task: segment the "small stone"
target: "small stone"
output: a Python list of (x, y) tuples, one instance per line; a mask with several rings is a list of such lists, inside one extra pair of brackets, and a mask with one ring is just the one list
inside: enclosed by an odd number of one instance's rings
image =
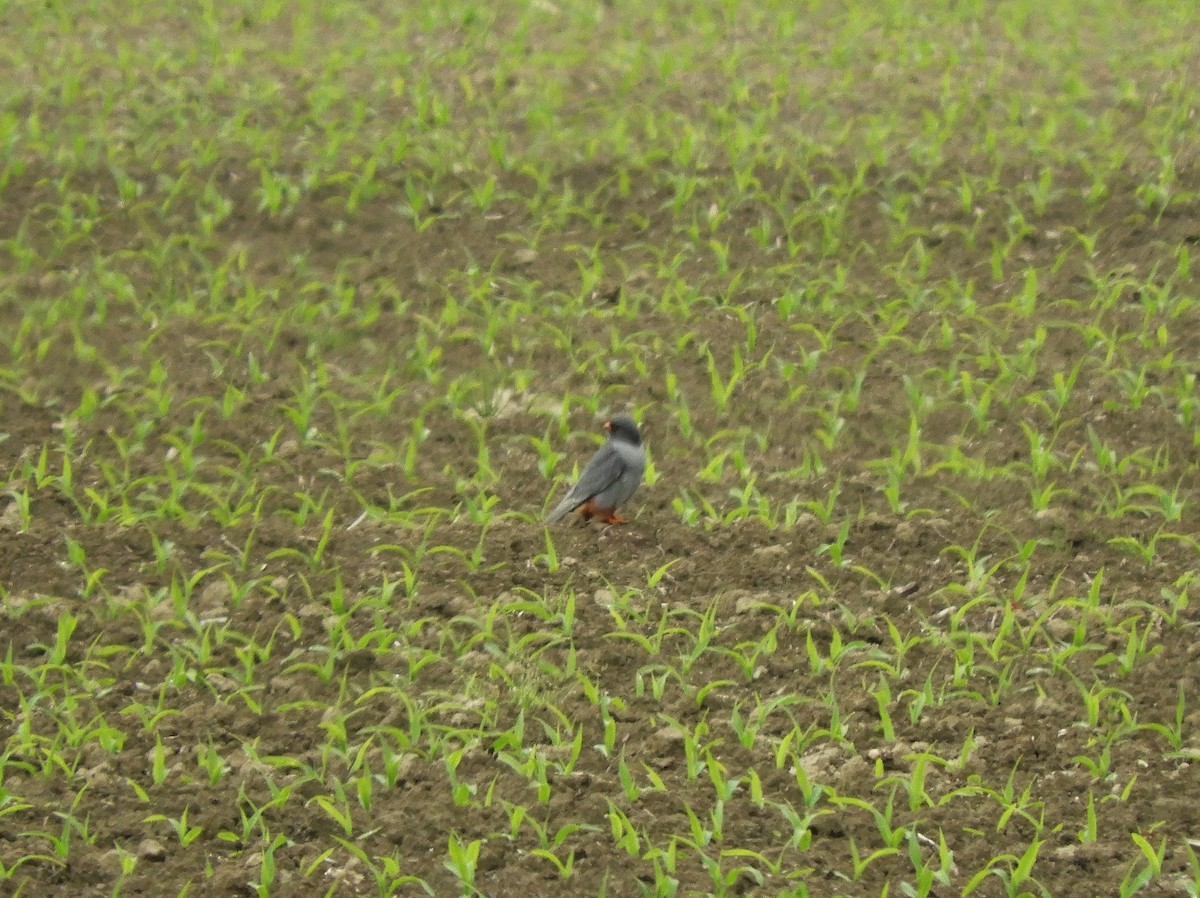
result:
[(404, 753), (395, 763), (395, 775), (397, 783), (408, 783), (412, 782), (416, 779), (420, 772), (418, 768), (418, 756), (411, 753)]
[(655, 733), (655, 737), (663, 741), (674, 743), (682, 743), (685, 739), (685, 735), (679, 728), (672, 726), (667, 726), (662, 728)]
[(1090, 843), (1069, 844), (1058, 846), (1053, 850), (1053, 855), (1056, 860), (1082, 867), (1105, 857), (1108, 852), (1099, 842), (1088, 842)]
[(768, 545), (757, 547), (753, 550), (752, 555), (761, 558), (770, 558), (786, 556), (788, 552), (788, 547), (781, 543), (776, 543)]
[(141, 860), (156, 862), (161, 862), (165, 861), (166, 855), (166, 849), (161, 843), (152, 838), (146, 838), (139, 843), (136, 849), (136, 856)]
[(118, 588), (114, 596), (115, 603), (127, 607), (143, 604), (147, 598), (147, 594), (145, 586), (138, 584), (127, 584)]
[(1062, 704), (1049, 696), (1043, 695), (1036, 698), (1034, 702), (1034, 708), (1039, 717), (1056, 717), (1063, 712), (1063, 708)]
[(736, 597), (734, 605), (735, 612), (739, 614), (754, 613), (771, 613), (771, 596), (766, 593), (755, 593), (743, 592)]
[(1056, 507), (1042, 509), (1036, 512), (1034, 516), (1035, 520), (1053, 527), (1063, 527), (1070, 522), (1071, 517), (1069, 513), (1066, 509)]
[(1065, 619), (1052, 618), (1046, 622), (1045, 627), (1046, 631), (1057, 641), (1061, 643), (1066, 643), (1072, 641), (1075, 631), (1075, 624)]
[(302, 622), (313, 623), (321, 619), (324, 615), (325, 610), (322, 606), (315, 602), (310, 602), (301, 606), (298, 612), (298, 616)]
[(859, 787), (864, 783), (872, 781), (874, 775), (872, 765), (868, 760), (858, 756), (853, 756), (845, 760), (841, 765), (836, 768), (836, 778), (841, 787), (850, 792)]
[(226, 675), (218, 673), (210, 673), (206, 679), (208, 684), (222, 694), (231, 694), (238, 691), (240, 687), (236, 681)]
[(149, 615), (152, 620), (159, 623), (174, 620), (176, 616), (176, 613), (173, 601), (164, 595), (155, 602), (149, 608)]
[(591, 298), (592, 302), (602, 302), (608, 304), (615, 304), (619, 301), (621, 293), (621, 285), (603, 285), (592, 291)]
[(889, 529), (894, 529), (895, 523), (893, 519), (882, 514), (873, 512), (865, 515), (862, 519), (862, 524), (867, 528), (872, 530), (881, 531)]
[(914, 545), (920, 542), (921, 536), (921, 531), (917, 523), (912, 520), (904, 520), (897, 525), (894, 531), (895, 537), (899, 543), (906, 545)]
[(807, 753), (799, 759), (799, 763), (809, 780), (820, 781), (828, 780), (836, 769), (844, 763), (845, 753), (843, 749), (836, 745), (826, 744)]
[(0, 531), (15, 532), (20, 532), (22, 528), (23, 524), (19, 506), (16, 502), (9, 502), (0, 514)]
[(208, 579), (199, 594), (197, 612), (202, 616), (206, 616), (215, 612), (222, 612), (228, 610), (232, 597), (232, 590), (228, 581), (223, 577), (213, 577)]

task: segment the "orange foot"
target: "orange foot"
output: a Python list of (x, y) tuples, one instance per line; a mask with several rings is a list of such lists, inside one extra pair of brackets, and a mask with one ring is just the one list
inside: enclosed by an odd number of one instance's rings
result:
[(615, 512), (615, 508), (602, 508), (596, 505), (593, 501), (590, 500), (579, 507), (579, 512), (585, 521), (595, 519), (610, 525), (619, 525), (628, 523), (627, 519), (618, 516)]

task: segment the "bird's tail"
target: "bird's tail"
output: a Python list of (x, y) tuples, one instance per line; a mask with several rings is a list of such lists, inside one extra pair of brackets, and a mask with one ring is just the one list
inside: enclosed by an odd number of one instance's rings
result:
[(552, 524), (560, 520), (576, 507), (580, 504), (575, 501), (573, 497), (568, 496), (545, 517), (545, 524)]

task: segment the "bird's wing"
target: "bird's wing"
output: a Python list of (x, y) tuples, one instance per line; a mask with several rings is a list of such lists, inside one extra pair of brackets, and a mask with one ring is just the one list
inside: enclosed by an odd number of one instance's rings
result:
[(606, 443), (597, 452), (584, 468), (579, 479), (556, 508), (547, 517), (548, 524), (555, 522), (616, 482), (625, 471), (626, 463), (611, 443)]

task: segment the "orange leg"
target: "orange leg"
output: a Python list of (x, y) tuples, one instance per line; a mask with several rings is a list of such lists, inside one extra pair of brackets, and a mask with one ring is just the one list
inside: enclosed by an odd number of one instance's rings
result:
[(628, 523), (627, 519), (618, 516), (615, 512), (615, 508), (602, 508), (596, 505), (593, 501), (589, 500), (582, 505), (578, 510), (585, 521), (596, 519), (606, 524), (617, 525)]

